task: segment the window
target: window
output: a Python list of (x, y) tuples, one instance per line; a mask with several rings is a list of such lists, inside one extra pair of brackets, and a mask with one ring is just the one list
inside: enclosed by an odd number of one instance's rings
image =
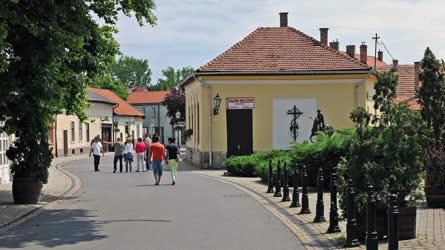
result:
[(0, 133), (0, 167), (3, 166), (7, 166), (9, 163), (9, 161), (6, 155), (6, 151), (8, 150), (9, 146), (9, 139), (8, 135), (4, 132), (2, 133)]
[(129, 135), (129, 126), (127, 123), (125, 126), (125, 134), (128, 135)]
[(75, 142), (75, 123), (73, 120), (71, 123), (71, 142)]
[(79, 141), (82, 141), (83, 139), (83, 124), (80, 120), (79, 122)]
[(88, 123), (85, 124), (86, 128), (86, 138), (87, 142), (90, 142), (90, 124)]

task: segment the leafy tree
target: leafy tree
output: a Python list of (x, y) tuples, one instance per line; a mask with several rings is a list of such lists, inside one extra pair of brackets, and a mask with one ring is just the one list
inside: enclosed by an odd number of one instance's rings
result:
[[(153, 25), (157, 22), (153, 12), (154, 4), (151, 0), (132, 1), (128, 0), (75, 0), (67, 1), (33, 0), (4, 0), (0, 5), (0, 97), (0, 121), (5, 122), (0, 130), (16, 135), (17, 139), (14, 144), (7, 152), (7, 156), (11, 160), (14, 177), (33, 177), (46, 183), (48, 175), (47, 169), (51, 162), (51, 153), (48, 146), (48, 132), (54, 116), (63, 112), (85, 118), (84, 110), (87, 104), (85, 89), (112, 61), (118, 51), (118, 46), (113, 36), (119, 11), (128, 16), (134, 14), (140, 25), (147, 24)], [(100, 20), (104, 25), (97, 24)]]
[(426, 122), (431, 134), (427, 149), (426, 165), (427, 171), (427, 186), (438, 186), (444, 189), (445, 185), (445, 100), (445, 68), (443, 63), (439, 62), (431, 50), (427, 48), (424, 54), (424, 57), (421, 63), (421, 68), (422, 70), (419, 76), (419, 79), (422, 83), (418, 91), (417, 95), (419, 102), (421, 105), (421, 115)]
[(128, 91), (128, 86), (122, 82), (118, 80), (113, 79), (111, 74), (107, 72), (96, 77), (94, 81), (89, 86), (93, 87), (111, 90), (115, 93), (120, 97), (125, 100), (127, 99), (129, 94)]
[(180, 120), (184, 120), (185, 118), (185, 95), (178, 90), (172, 90), (166, 97), (163, 103), (163, 105), (167, 107), (167, 115), (170, 119), (170, 124), (174, 125), (177, 121), (176, 117), (176, 113), (178, 110), (181, 114)]
[(166, 69), (162, 70), (163, 78), (158, 80), (158, 84), (154, 86), (150, 89), (155, 90), (172, 90), (176, 88), (180, 82), (182, 82), (186, 77), (190, 75), (195, 71), (192, 67), (188, 66), (177, 70), (172, 67), (167, 67)]
[(151, 76), (151, 71), (149, 67), (148, 60), (144, 59), (138, 59), (133, 57), (127, 56), (123, 56), (117, 60), (117, 62), (112, 64), (111, 69), (112, 75), (115, 80), (118, 80), (124, 83), (129, 87), (146, 86), (150, 86)]

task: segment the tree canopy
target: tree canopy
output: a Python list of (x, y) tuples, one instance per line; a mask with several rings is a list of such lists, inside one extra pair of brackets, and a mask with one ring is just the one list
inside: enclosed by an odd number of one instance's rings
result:
[(170, 66), (163, 70), (162, 71), (163, 78), (159, 79), (156, 85), (152, 86), (151, 90), (172, 90), (176, 88), (180, 82), (195, 71), (192, 67), (189, 66), (178, 69), (174, 69), (174, 68)]
[(0, 130), (15, 134), (17, 138), (13, 146), (7, 152), (7, 156), (11, 160), (14, 177), (32, 176), (46, 183), (48, 173), (47, 169), (51, 161), (51, 154), (48, 142), (48, 132), (55, 115), (64, 112), (85, 118), (84, 111), (87, 105), (85, 90), (98, 75), (107, 68), (118, 52), (118, 45), (113, 36), (116, 31), (115, 24), (120, 12), (128, 16), (134, 15), (140, 25), (155, 25), (154, 4), (152, 0), (78, 0), (64, 1), (42, 0), (4, 0), (0, 5), (0, 97), (0, 121), (4, 122)]
[(174, 124), (178, 121), (176, 118), (176, 113), (178, 110), (181, 114), (181, 116), (180, 120), (185, 120), (185, 95), (178, 90), (174, 90), (166, 96), (164, 101), (163, 104), (167, 109), (167, 115), (170, 119), (170, 124)]
[(112, 74), (114, 80), (119, 80), (125, 84), (129, 87), (146, 86), (148, 87), (150, 85), (151, 77), (151, 71), (149, 67), (148, 60), (144, 59), (139, 59), (132, 57), (128, 56), (124, 56), (119, 58), (116, 62), (112, 64), (110, 70)]

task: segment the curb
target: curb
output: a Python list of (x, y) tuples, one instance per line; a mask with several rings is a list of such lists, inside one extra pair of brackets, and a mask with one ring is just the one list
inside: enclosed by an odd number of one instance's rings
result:
[(63, 203), (65, 199), (70, 197), (78, 191), (81, 187), (81, 183), (80, 179), (76, 176), (63, 169), (62, 166), (67, 163), (81, 159), (79, 159), (71, 159), (54, 165), (54, 169), (60, 172), (69, 183), (67, 188), (62, 194), (58, 196), (56, 200), (52, 201), (40, 206), (35, 207), (28, 212), (11, 221), (0, 226), (0, 233), (3, 233), (9, 231), (23, 223), (39, 215), (46, 211), (41, 208), (46, 208), (50, 209), (58, 205)]

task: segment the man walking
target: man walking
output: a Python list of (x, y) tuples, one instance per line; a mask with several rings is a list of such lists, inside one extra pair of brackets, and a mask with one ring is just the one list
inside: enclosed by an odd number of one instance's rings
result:
[(146, 170), (149, 171), (150, 169), (151, 160), (150, 157), (150, 146), (152, 142), (152, 141), (148, 134), (147, 135), (146, 133), (144, 142), (146, 146)]
[(102, 152), (102, 156), (104, 156), (103, 147), (99, 137), (96, 137), (93, 142), (91, 148), (89, 156), (90, 158), (92, 153), (93, 154), (94, 160), (94, 171), (99, 172), (100, 156)]
[(123, 154), (125, 147), (125, 146), (120, 138), (117, 138), (117, 142), (114, 145), (114, 152), (115, 150), (114, 159), (114, 169), (113, 173), (116, 173), (117, 169), (117, 163), (119, 160), (119, 170), (121, 174), (123, 170)]
[(145, 144), (142, 140), (142, 138), (138, 138), (138, 142), (135, 147), (136, 154), (137, 160), (137, 168), (136, 172), (139, 172), (139, 168), (141, 167), (143, 172), (145, 172), (144, 167), (144, 161), (146, 149), (146, 145)]
[(155, 185), (159, 185), (161, 179), (162, 173), (162, 162), (165, 158), (165, 149), (164, 145), (159, 142), (159, 138), (158, 136), (154, 136), (153, 138), (153, 142), (150, 147), (150, 158), (154, 160), (153, 161), (152, 163), (155, 180)]
[(179, 157), (180, 153), (178, 147), (175, 143), (175, 139), (170, 137), (169, 139), (168, 137), (168, 143), (169, 143), (166, 148), (168, 156), (167, 157), (167, 163), (170, 169), (171, 173), (172, 181), (172, 185), (175, 185), (176, 177), (177, 173), (177, 169)]

